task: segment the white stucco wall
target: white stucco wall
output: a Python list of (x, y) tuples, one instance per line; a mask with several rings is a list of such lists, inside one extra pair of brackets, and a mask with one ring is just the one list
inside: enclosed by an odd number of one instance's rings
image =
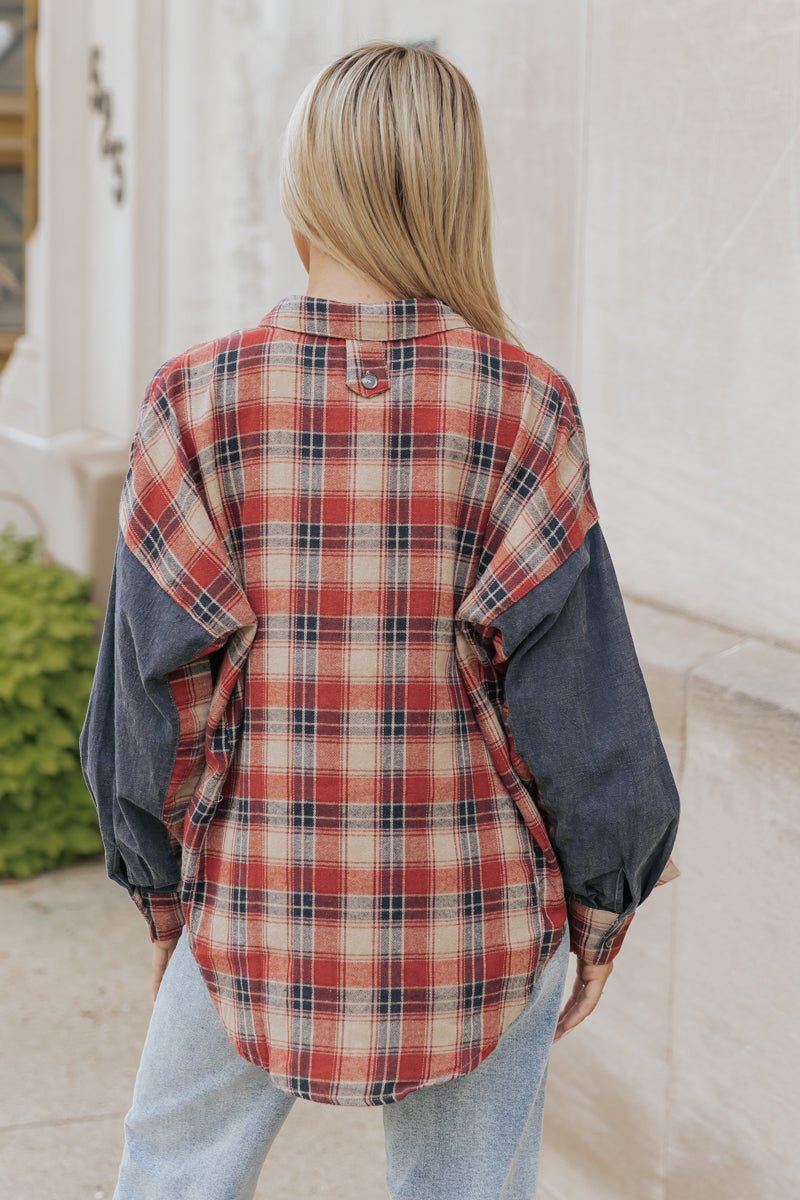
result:
[(608, 0), (591, 6), (590, 59), (588, 66), (584, 250), (580, 307), (582, 326), (579, 372), (598, 489), (618, 569), (630, 593), (800, 647), (800, 540), (793, 535), (800, 442), (800, 79), (800, 4), (795, 0), (737, 0), (723, 5), (684, 0), (637, 5)]

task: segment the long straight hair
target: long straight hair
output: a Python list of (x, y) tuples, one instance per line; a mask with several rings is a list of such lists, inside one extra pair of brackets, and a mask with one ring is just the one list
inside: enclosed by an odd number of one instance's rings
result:
[(431, 47), (370, 40), (336, 59), (313, 78), (297, 101), (283, 136), (280, 169), (280, 203), (288, 223), (343, 266), (376, 281), (387, 293), (402, 298), (439, 297), (477, 329), (522, 346), (499, 302), (491, 244), (491, 188), (480, 109), (471, 84), (454, 64)]

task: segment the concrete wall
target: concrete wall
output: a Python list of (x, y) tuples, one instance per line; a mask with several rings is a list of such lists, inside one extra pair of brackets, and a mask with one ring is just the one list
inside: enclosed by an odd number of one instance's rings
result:
[[(503, 299), (530, 347), (573, 379), (584, 413), (596, 496), (681, 792), (684, 812), (674, 854), (683, 874), (642, 906), (597, 1011), (554, 1051), (541, 1193), (551, 1200), (733, 1200), (797, 1195), (797, 969), (790, 913), (798, 859), (797, 789), (800, 734), (800, 551), (793, 524), (800, 429), (800, 225), (798, 205), (800, 1), (732, 0), (728, 3), (509, 0), (493, 5), (347, 0), (291, 6), (287, 0), (128, 0), (113, 7), (84, 0), (65, 6), (42, 0), (42, 220), (29, 248), (28, 331), (0, 379), (0, 483), (36, 506), (57, 556), (95, 575), (101, 595), (113, 539), (116, 498), (142, 388), (161, 361), (189, 344), (255, 321), (285, 292), (305, 290), (305, 277), (278, 206), (277, 141), (296, 97), (312, 73), (341, 50), (369, 37), (434, 38), (473, 80), (482, 104), (493, 172), (496, 258)], [(115, 124), (128, 145), (129, 194), (122, 211), (111, 205), (109, 164), (97, 155), (97, 122), (77, 87), (91, 42), (103, 44), (104, 74), (119, 103)]]
[(683, 874), (655, 892), (639, 910), (596, 1010), (553, 1051), (542, 1163), (541, 1200), (753, 1200), (756, 1196), (794, 1200), (800, 1168), (796, 1131), (800, 1114), (796, 1014), (800, 983), (792, 916), (800, 839), (796, 800), (800, 789), (800, 656), (794, 651), (626, 597), (634, 638), (683, 803), (675, 856)]
[(580, 373), (598, 484), (619, 566), (629, 590), (639, 596), (799, 647), (800, 540), (791, 535), (796, 510), (796, 468), (800, 435), (800, 202), (797, 195), (800, 176), (800, 4), (795, 0), (735, 0), (725, 4), (680, 0), (643, 4), (608, 0), (590, 6), (581, 345)]

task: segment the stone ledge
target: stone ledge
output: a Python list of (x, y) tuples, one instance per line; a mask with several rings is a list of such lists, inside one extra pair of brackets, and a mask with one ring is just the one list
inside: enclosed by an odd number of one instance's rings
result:
[(682, 773), (686, 736), (687, 685), (689, 677), (695, 670), (715, 661), (748, 639), (739, 631), (703, 621), (626, 596), (624, 601), (633, 638), (647, 684), (656, 718), (676, 776)]
[(633, 637), (662, 734), (673, 741), (684, 743), (688, 690), (690, 686), (716, 687), (722, 692), (734, 694), (751, 705), (762, 706), (800, 720), (800, 652), (779, 644), (759, 639), (736, 630), (705, 622), (625, 596), (625, 605)]

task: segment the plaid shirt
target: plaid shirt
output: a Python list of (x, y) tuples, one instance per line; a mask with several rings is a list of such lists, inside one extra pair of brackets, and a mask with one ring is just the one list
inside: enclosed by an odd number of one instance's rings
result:
[(121, 499), (115, 564), (94, 684), (80, 742), (82, 766), (98, 811), (109, 876), (128, 890), (157, 941), (185, 930), (217, 1010), (236, 1049), (288, 1093), (329, 1104), (382, 1104), (475, 1069), (519, 1013), (564, 935), (575, 953), (600, 964), (616, 957), (636, 909), (654, 887), (679, 873), (670, 856), (678, 822), (679, 800), (652, 713), (593, 499), (583, 425), (573, 390), (565, 377), (533, 354), (477, 330), (437, 297), (354, 304), (293, 293), (280, 300), (257, 325), (191, 348), (161, 365), (145, 391)]

